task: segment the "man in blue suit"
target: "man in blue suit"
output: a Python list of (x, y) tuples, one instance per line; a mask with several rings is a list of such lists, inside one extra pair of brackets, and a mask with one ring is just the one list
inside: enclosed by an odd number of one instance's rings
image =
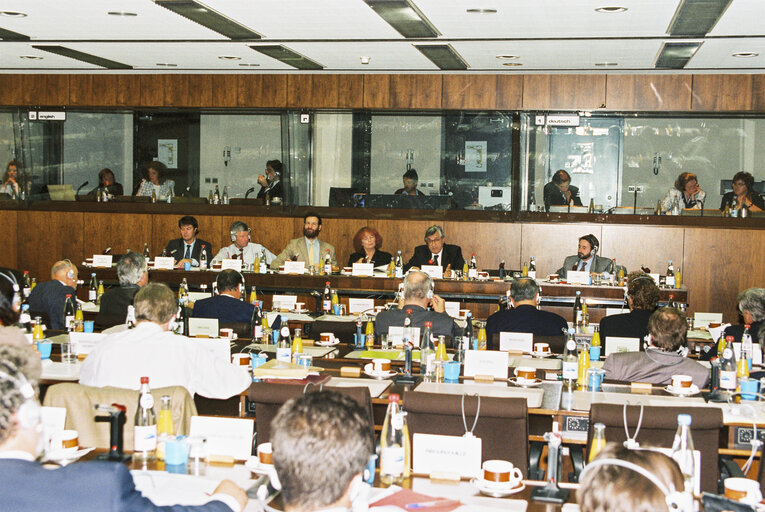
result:
[(30, 306), (30, 312), (34, 317), (36, 313), (45, 313), (49, 317), (50, 323), (49, 328), (56, 329), (65, 329), (64, 308), (67, 295), (71, 295), (73, 303), (76, 299), (76, 292), (78, 273), (78, 268), (67, 259), (54, 263), (51, 270), (51, 281), (39, 283), (32, 291), (28, 298), (28, 302)]
[(216, 318), (221, 322), (251, 322), (254, 306), (241, 300), (244, 289), (244, 280), (240, 273), (232, 269), (227, 269), (219, 273), (216, 280), (219, 295), (197, 301), (194, 306), (192, 316), (198, 318)]
[(43, 445), (40, 405), (34, 392), (40, 375), (31, 369), (31, 360), (37, 355), (25, 348), (2, 345), (0, 349), (0, 415), (0, 494), (3, 512), (20, 512), (50, 510), (60, 512), (240, 512), (247, 503), (247, 497), (243, 490), (227, 479), (221, 482), (208, 503), (197, 506), (156, 506), (136, 489), (131, 474), (124, 464), (113, 462), (91, 462), (77, 463), (53, 470), (45, 469), (35, 461)]

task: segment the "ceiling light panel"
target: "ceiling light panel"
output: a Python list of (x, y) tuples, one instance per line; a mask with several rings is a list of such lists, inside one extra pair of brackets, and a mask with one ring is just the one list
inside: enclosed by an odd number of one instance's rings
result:
[(621, 0), (613, 3), (629, 8), (627, 12), (610, 15), (598, 13), (593, 9), (610, 3), (602, 0), (526, 0), (519, 2), (498, 2), (493, 5), (499, 11), (495, 15), (466, 15), (466, 9), (478, 7), (475, 0), (458, 0), (447, 2), (440, 0), (416, 0), (417, 6), (442, 34), (442, 39), (457, 38), (545, 38), (568, 37), (630, 37), (663, 36), (669, 23), (677, 8), (680, 0)]
[(412, 0), (364, 0), (377, 14), (405, 38), (434, 38), (440, 35), (439, 31), (432, 23), (419, 9)]
[(686, 67), (701, 44), (701, 42), (668, 41), (663, 44), (654, 64), (657, 69), (682, 69)]
[(453, 48), (451, 45), (424, 45), (415, 45), (415, 47), (437, 66), (440, 70), (466, 70), (468, 67), (464, 60)]
[[(67, 70), (71, 69), (76, 70), (102, 70), (102, 67), (75, 60), (33, 48), (31, 44), (25, 43), (3, 43), (0, 55), (0, 69), (9, 70), (24, 69), (37, 70), (35, 69)], [(31, 55), (43, 57), (43, 60), (38, 60), (20, 59), (24, 55)]]
[(196, 0), (154, 0), (155, 3), (181, 16), (228, 38), (232, 40), (257, 40), (263, 38), (260, 34), (233, 18), (227, 16)]
[(282, 45), (271, 44), (273, 45), (249, 45), (251, 49), (287, 65), (294, 69), (305, 70), (322, 70), (325, 66), (309, 57), (300, 53), (289, 47)]
[(709, 34), (715, 36), (748, 35), (763, 35), (763, 19), (765, 19), (765, 3), (760, 0), (735, 0), (727, 9)]
[[(425, 70), (437, 71), (439, 68), (414, 47), (410, 41), (393, 42), (371, 42), (353, 43), (349, 42), (315, 43), (289, 43), (290, 48), (323, 64), (329, 69), (372, 71), (370, 70), (391, 71), (400, 70), (404, 71)], [(367, 66), (361, 64), (359, 55), (370, 56), (370, 62)]]
[(682, 0), (667, 30), (667, 34), (678, 37), (697, 38), (704, 37), (716, 24), (732, 1), (733, 0)]
[(35, 49), (58, 55), (79, 61), (89, 63), (107, 69), (133, 69), (130, 65), (120, 62), (104, 58), (100, 56), (77, 50), (61, 45), (49, 45), (32, 45)]
[[(685, 69), (727, 69), (732, 70), (761, 69), (765, 68), (765, 41), (761, 38), (741, 38), (730, 40), (706, 39)], [(758, 53), (758, 56), (750, 58), (735, 58), (732, 54), (745, 51)]]

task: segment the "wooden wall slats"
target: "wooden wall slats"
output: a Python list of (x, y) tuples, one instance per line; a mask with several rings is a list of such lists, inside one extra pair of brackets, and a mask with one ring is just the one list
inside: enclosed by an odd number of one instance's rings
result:
[(462, 248), (463, 256), (468, 262), (473, 252), (476, 256), (478, 269), (498, 269), (501, 261), (505, 260), (507, 269), (520, 268), (520, 263), (523, 258), (521, 248), (521, 225), (513, 223), (499, 224), (482, 224), (458, 222), (448, 222), (443, 226), (447, 235), (447, 243), (457, 244)]
[(668, 260), (672, 259), (676, 270), (679, 265), (684, 271), (684, 263), (682, 259), (684, 253), (683, 238), (684, 231), (682, 227), (633, 226), (620, 225), (603, 225), (602, 230), (601, 245), (598, 255), (616, 259), (617, 264), (626, 266), (630, 270), (639, 270), (642, 265), (654, 272), (662, 274), (666, 272)]
[(411, 75), (364, 75), (364, 108), (418, 109), (441, 109), (442, 95), (442, 79), (440, 75), (429, 74)]
[(37, 276), (38, 282), (50, 280), (50, 268), (55, 261), (68, 258), (79, 268), (84, 258), (84, 240), (86, 232), (93, 243), (99, 242), (108, 243), (105, 238), (90, 229), (93, 219), (93, 214), (88, 214), (88, 225), (84, 223), (85, 214), (81, 212), (65, 212), (19, 211), (16, 225), (17, 233), (24, 234), (18, 238), (17, 246), (18, 250), (18, 263), (22, 270), (28, 269), (32, 276)]
[(608, 75), (606, 83), (606, 108), (610, 110), (687, 111), (691, 109), (692, 75), (652, 74), (654, 75)]
[(23, 89), (21, 86), (21, 79), (22, 75), (16, 74), (0, 74), (0, 105), (15, 106), (25, 104), (22, 97)]
[(236, 107), (238, 103), (238, 95), (237, 75), (232, 74), (226, 75), (217, 74), (212, 76), (212, 107)]
[(728, 74), (715, 74), (713, 75), (693, 75), (693, 85), (692, 110), (697, 111), (746, 111), (752, 109), (752, 94), (753, 84), (752, 75)]
[(192, 74), (194, 75), (167, 75), (165, 79), (165, 85), (163, 105), (168, 106), (191, 107), (203, 107), (213, 105), (213, 86), (212, 75)]
[(1, 104), (32, 106), (45, 106), (52, 107), (67, 106), (69, 102), (70, 87), (69, 82), (70, 75), (62, 74), (16, 74), (14, 75), (0, 75), (0, 100)]
[(0, 213), (0, 225), (4, 226), (2, 238), (3, 247), (0, 251), (0, 266), (12, 268), (19, 268), (18, 251), (18, 236), (17, 223), (18, 215), (16, 211), (10, 210), (2, 210)]
[(68, 76), (70, 84), (69, 95), (69, 104), (80, 106), (131, 106), (140, 104), (140, 75), (115, 74), (107, 75), (73, 74)]
[(283, 108), (287, 106), (287, 75), (257, 74), (245, 74), (237, 76), (237, 96), (238, 106), (243, 107), (264, 107)]
[(287, 106), (297, 108), (360, 108), (363, 104), (363, 75), (328, 75), (306, 74), (287, 75)]
[(140, 102), (139, 106), (152, 107), (165, 106), (164, 93), (167, 80), (177, 80), (173, 76), (157, 74), (155, 75), (147, 74), (139, 75), (140, 91)]
[(463, 74), (459, 75), (443, 75), (442, 108), (447, 109), (520, 109), (522, 100), (523, 77), (519, 75), (489, 75)]
[(760, 112), (765, 110), (765, 75), (760, 74), (752, 76), (752, 110)]
[(557, 109), (580, 110), (593, 110), (601, 107), (606, 102), (606, 75), (525, 75), (523, 90), (523, 109)]

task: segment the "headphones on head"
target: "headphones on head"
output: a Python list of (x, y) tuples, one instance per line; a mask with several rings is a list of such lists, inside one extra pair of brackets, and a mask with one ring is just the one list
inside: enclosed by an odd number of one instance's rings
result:
[(583, 240), (587, 240), (589, 244), (590, 243), (592, 252), (597, 252), (597, 251), (599, 247), (599, 242), (597, 238), (592, 234), (587, 234), (589, 235), (586, 235), (581, 238)]
[(4, 272), (0, 272), (0, 274), (11, 283), (13, 291), (13, 295), (11, 301), (11, 307), (14, 311), (20, 308), (22, 301), (19, 285), (15, 277), (12, 273), (7, 274)]
[(18, 372), (18, 379), (5, 372), (0, 370), (0, 378), (5, 378), (12, 383), (25, 400), (17, 409), (17, 416), (21, 425), (25, 428), (37, 428), (41, 429), (41, 407), (35, 399), (35, 393), (33, 387), (22, 373)]
[(230, 229), (230, 233), (231, 241), (234, 242), (236, 241), (236, 233), (247, 230), (248, 234), (248, 243), (251, 239), (251, 231), (245, 222), (238, 221), (233, 223)]
[(65, 259), (61, 261), (64, 261), (68, 263), (70, 268), (69, 269), (66, 275), (68, 279), (74, 279), (75, 276), (72, 262), (68, 259)]
[(693, 512), (694, 508), (694, 501), (692, 493), (688, 492), (675, 490), (671, 482), (666, 485), (655, 475), (645, 468), (634, 463), (619, 459), (608, 458), (604, 459), (596, 459), (586, 465), (580, 475), (580, 483), (584, 475), (596, 468), (603, 466), (616, 466), (625, 468), (634, 471), (647, 479), (659, 489), (665, 497), (665, 501), (670, 512)]
[[(240, 279), (239, 288), (240, 293), (245, 293), (246, 289), (246, 286), (245, 281), (243, 275), (239, 272), (235, 270), (234, 271), (236, 272)], [(215, 288), (218, 289), (219, 284), (218, 283), (218, 278), (219, 278), (221, 274), (219, 274), (214, 284), (215, 284)]]

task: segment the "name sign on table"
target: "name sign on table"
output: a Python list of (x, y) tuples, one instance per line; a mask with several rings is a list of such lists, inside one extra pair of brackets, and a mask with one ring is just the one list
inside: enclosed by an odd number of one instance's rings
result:
[(188, 325), (189, 331), (188, 336), (192, 337), (201, 336), (206, 336), (212, 338), (219, 338), (219, 322), (217, 318), (213, 319), (201, 318), (192, 318), (194, 317), (188, 319)]
[(374, 299), (369, 299), (349, 298), (349, 314), (360, 313), (374, 309)]
[(443, 268), (439, 265), (422, 265), (420, 270), (435, 279), (443, 279)]
[(568, 284), (590, 285), (590, 277), (589, 272), (585, 271), (577, 271), (569, 270), (566, 274), (566, 280)]
[[(759, 343), (753, 342), (752, 347), (752, 365), (762, 365), (762, 348)], [(742, 342), (733, 342), (734, 354), (737, 361), (741, 359), (741, 352)]]
[(242, 259), (234, 259), (226, 258), (222, 260), (221, 266), (221, 270), (233, 269), (241, 273), (242, 265)]
[(111, 268), (112, 264), (113, 255), (104, 255), (94, 254), (93, 259), (92, 266), (99, 268)]
[(454, 318), (465, 318), (460, 316), (460, 303), (452, 301), (445, 301), (445, 312), (450, 316)]
[(483, 350), (467, 350), (465, 356), (464, 377), (475, 377), (476, 375), (487, 376), (491, 376), (497, 379), (507, 379), (509, 370), (508, 367), (509, 358), (507, 352)]
[(533, 350), (533, 333), (508, 332), (500, 332), (499, 339), (499, 351), (518, 351), (526, 353), (531, 353)]
[(352, 276), (373, 276), (374, 272), (374, 263), (353, 263), (352, 268)]
[(284, 261), (284, 273), (289, 274), (305, 274), (305, 262), (301, 261)]
[(102, 333), (69, 332), (69, 338), (73, 351), (76, 355), (83, 354), (89, 354), (98, 342), (102, 341), (106, 335)]
[(154, 270), (164, 269), (169, 270), (173, 270), (175, 265), (175, 261), (173, 257), (158, 257), (160, 256), (154, 258)]
[(722, 323), (722, 313), (715, 313), (696, 312), (694, 315), (694, 328), (704, 328), (708, 327), (710, 323)]
[[(404, 340), (404, 326), (390, 326), (388, 332), (389, 340), (393, 346), (403, 346)], [(420, 327), (415, 327), (411, 329), (411, 341), (414, 347), (420, 347)]]
[(648, 275), (652, 278), (657, 286), (659, 285), (660, 281), (660, 274), (658, 273), (649, 273)]
[(482, 446), (481, 439), (474, 436), (452, 436), (415, 433), (413, 437), (413, 473), (428, 475), (435, 472), (458, 474), (462, 477), (471, 478), (480, 476), (481, 468), (481, 452)]
[(606, 357), (613, 353), (626, 352), (638, 352), (640, 349), (640, 344), (641, 340), (639, 338), (621, 337), (615, 337), (609, 336), (605, 348), (605, 355)]
[(295, 309), (297, 299), (297, 295), (273, 295), (272, 299), (273, 309), (284, 309), (291, 310)]
[(204, 416), (192, 416), (190, 426), (189, 437), (207, 437), (207, 451), (209, 455), (230, 456), (237, 460), (247, 460), (252, 454), (252, 442), (254, 431), (254, 420), (250, 419), (229, 418)]

